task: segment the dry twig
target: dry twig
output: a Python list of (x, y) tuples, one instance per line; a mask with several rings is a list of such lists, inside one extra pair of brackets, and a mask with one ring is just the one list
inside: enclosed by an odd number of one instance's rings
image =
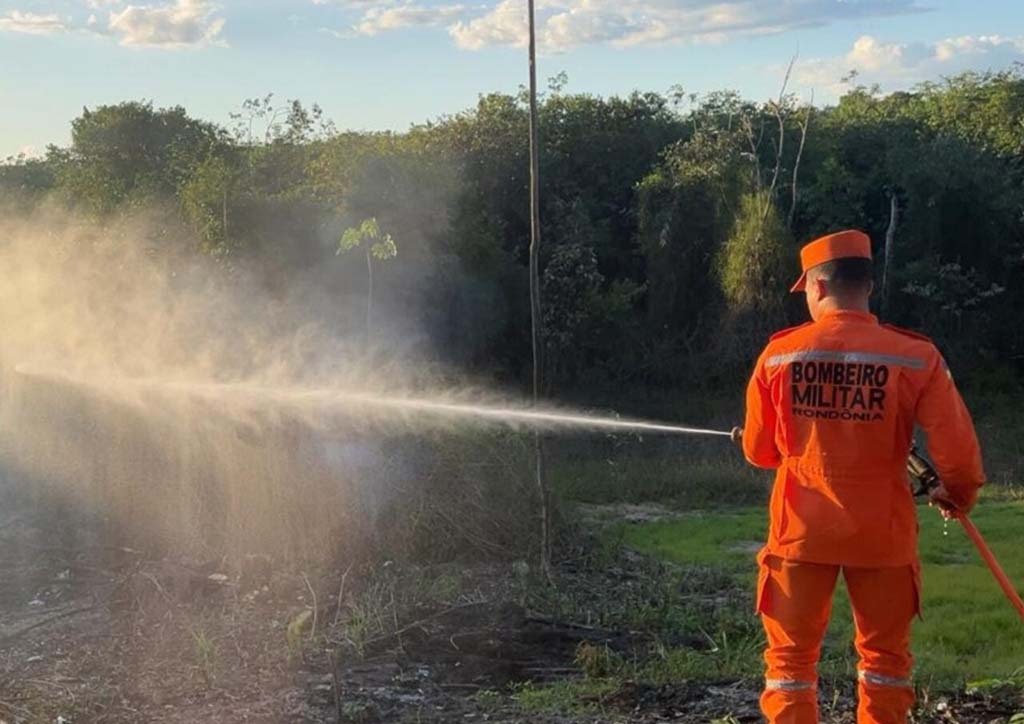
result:
[(338, 592), (336, 608), (333, 624), (336, 627), (339, 621), (343, 602), (347, 578), (355, 562), (350, 562), (342, 576)]
[(456, 611), (488, 604), (490, 601), (476, 601), (449, 607), (423, 618), (413, 622), (395, 631), (368, 639), (363, 644), (364, 647), (400, 636), (429, 622), (437, 619)]
[(318, 613), (318, 605), (316, 592), (311, 585), (309, 580), (305, 572), (302, 572), (302, 577), (312, 597), (312, 620), (309, 638), (312, 641), (315, 637), (317, 627)]
[(98, 604), (93, 604), (57, 614), (27, 626), (17, 631), (7, 634), (0, 638), (0, 647), (8, 645), (13, 641), (33, 630), (60, 620), (91, 611), (98, 608)]

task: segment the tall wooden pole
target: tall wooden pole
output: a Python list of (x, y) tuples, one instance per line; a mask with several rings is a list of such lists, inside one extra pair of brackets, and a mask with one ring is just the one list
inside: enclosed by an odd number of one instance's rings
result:
[[(535, 1), (528, 0), (529, 28), (529, 65), (530, 87), (529, 111), (530, 159), (530, 200), (531, 236), (529, 256), (533, 371), (533, 402), (535, 407), (539, 402), (543, 371), (541, 328), (542, 323), (539, 272), (540, 221), (539, 156), (536, 57)], [(551, 526), (550, 501), (544, 473), (543, 441), (539, 431), (534, 431), (535, 455), (535, 473), (541, 505), (541, 568), (545, 575), (550, 577), (550, 540)]]

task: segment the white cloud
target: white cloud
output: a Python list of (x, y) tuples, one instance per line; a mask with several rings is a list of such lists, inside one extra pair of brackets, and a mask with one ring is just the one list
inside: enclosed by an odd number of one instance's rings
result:
[[(782, 3), (764, 0), (537, 0), (537, 31), (541, 50), (557, 52), (588, 44), (609, 44), (620, 47), (683, 42), (722, 42), (738, 36), (775, 33), (797, 28), (816, 27), (842, 20), (921, 12), (925, 9), (915, 0), (788, 0)], [(479, 8), (474, 16), (458, 20), (449, 26), (449, 32), (458, 47), (474, 49), (498, 45), (522, 46), (527, 36), (525, 3), (521, 0), (497, 0)]]
[[(620, 47), (683, 42), (723, 42), (737, 36), (783, 32), (790, 29), (821, 26), (842, 20), (922, 12), (921, 0), (726, 0), (537, 0), (537, 25), (539, 48), (545, 52), (559, 52), (583, 45), (606, 44)], [(522, 46), (527, 42), (526, 1), (522, 0), (484, 0), (478, 4), (461, 6), (440, 4), (444, 0), (310, 0), (315, 5), (339, 7), (355, 16), (349, 32), (326, 31), (341, 37), (375, 34), (409, 26), (445, 27), (457, 47), (474, 50), (492, 46)]]
[(174, 4), (155, 6), (142, 6), (130, 5), (121, 10), (111, 12), (108, 24), (109, 33), (119, 36), (122, 45), (170, 48), (222, 44), (220, 36), (225, 20), (214, 16), (214, 6), (206, 0), (175, 0)]
[(69, 29), (65, 21), (56, 14), (39, 14), (14, 10), (0, 17), (0, 31), (39, 35), (47, 35), (66, 31)]
[(394, 4), (394, 0), (312, 0), (314, 5), (338, 5), (349, 8), (365, 8), (375, 6), (384, 6)]
[(526, 43), (527, 35), (527, 14), (526, 3), (513, 0), (501, 0), (490, 12), (473, 19), (457, 22), (449, 28), (449, 33), (459, 47), (476, 50), (489, 45), (522, 45)]
[(929, 43), (891, 43), (866, 35), (858, 38), (848, 52), (841, 56), (812, 60), (798, 64), (794, 72), (795, 81), (820, 88), (834, 94), (840, 94), (844, 87), (841, 79), (851, 71), (857, 71), (857, 82), (869, 85), (878, 84), (885, 90), (905, 88), (924, 80), (971, 70), (1003, 69), (1016, 61), (1024, 61), (1024, 36), (1010, 37), (995, 35), (955, 37)]
[(429, 7), (404, 4), (390, 7), (373, 7), (367, 10), (355, 28), (358, 33), (364, 35), (373, 35), (392, 30), (415, 26), (441, 26), (449, 24), (454, 19), (462, 17), (466, 11), (463, 5), (448, 5)]

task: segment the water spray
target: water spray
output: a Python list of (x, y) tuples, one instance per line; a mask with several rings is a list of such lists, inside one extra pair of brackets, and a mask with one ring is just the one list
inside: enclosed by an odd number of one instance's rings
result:
[(343, 389), (272, 386), (241, 383), (206, 382), (202, 383), (144, 378), (120, 378), (110, 377), (78, 378), (64, 373), (36, 370), (22, 366), (15, 369), (18, 374), (49, 379), (54, 382), (101, 390), (147, 390), (209, 400), (230, 400), (248, 407), (273, 407), (341, 413), (354, 412), (359, 408), (377, 408), (407, 415), (415, 414), (482, 421), (497, 425), (549, 429), (583, 429), (627, 432), (730, 437), (730, 432), (654, 421), (596, 415), (574, 410), (528, 408), (511, 404), (489, 404), (448, 401), (424, 397), (356, 392)]
[(597, 416), (571, 411), (560, 412), (480, 405), (445, 403), (424, 399), (353, 394), (346, 397), (364, 404), (382, 406), (422, 412), (482, 418), (502, 422), (563, 428), (581, 428), (618, 430), (626, 432), (654, 432), (687, 435), (729, 436), (731, 432), (675, 425), (658, 422)]

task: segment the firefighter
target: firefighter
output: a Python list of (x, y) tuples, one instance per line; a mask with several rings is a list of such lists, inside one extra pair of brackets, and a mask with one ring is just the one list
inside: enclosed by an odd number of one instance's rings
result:
[(771, 497), (768, 542), (758, 555), (759, 577), (755, 603), (767, 636), (765, 685), (761, 700), (762, 711), (772, 723), (817, 723), (817, 664), (838, 574), (844, 577), (854, 613), (858, 657), (858, 724), (903, 724), (914, 702), (909, 645), (912, 619), (921, 612), (916, 510), (905, 470), (915, 423), (927, 434), (929, 451), (944, 485), (932, 492), (932, 502), (948, 513), (969, 512), (985, 479), (974, 425), (944, 361), (932, 342), (920, 334), (881, 323), (869, 311), (873, 275), (870, 239), (861, 231), (847, 230), (821, 237), (801, 250), (802, 274), (791, 291), (804, 292), (812, 322), (776, 333), (758, 359), (747, 390), (745, 425), (732, 433), (751, 465), (777, 470)]

